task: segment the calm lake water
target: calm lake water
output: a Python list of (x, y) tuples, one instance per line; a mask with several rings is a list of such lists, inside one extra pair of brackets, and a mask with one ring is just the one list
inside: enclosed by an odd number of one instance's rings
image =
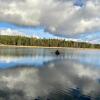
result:
[(0, 100), (100, 100), (100, 51), (98, 50), (94, 50), (74, 49), (59, 49), (62, 55), (56, 56), (55, 53), (54, 53), (56, 49), (31, 48), (12, 48), (0, 47)]

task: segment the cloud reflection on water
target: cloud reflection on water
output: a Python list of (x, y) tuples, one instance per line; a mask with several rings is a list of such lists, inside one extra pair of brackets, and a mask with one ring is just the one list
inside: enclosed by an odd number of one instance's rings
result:
[[(71, 94), (70, 90), (79, 88), (81, 90), (82, 94), (93, 97), (99, 96), (100, 90), (100, 85), (99, 81), (100, 75), (100, 69), (88, 66), (85, 66), (82, 64), (77, 63), (73, 61), (67, 60), (54, 60), (56, 61), (51, 61), (46, 64), (45, 65), (44, 67), (40, 68), (36, 68), (29, 66), (21, 66), (17, 67), (17, 66), (13, 68), (3, 69), (0, 70), (0, 91), (1, 91), (7, 94), (11, 94), (6, 96), (8, 96), (8, 98), (14, 98), (8, 100), (33, 100), (31, 99), (39, 96), (42, 97), (47, 96), (51, 93), (56, 92), (56, 93), (63, 92), (61, 93), (65, 92), (65, 94), (70, 93), (71, 96)], [(5, 97), (1, 96), (0, 97), (4, 100), (6, 100)], [(21, 93), (23, 95), (20, 95), (20, 91)], [(23, 99), (24, 98), (26, 99)]]
[(51, 61), (55, 59), (56, 59), (56, 57), (52, 57), (46, 56), (48, 57), (38, 56), (34, 56), (30, 57), (32, 56), (25, 57), (21, 56), (23, 57), (16, 57), (18, 56), (12, 57), (14, 56), (7, 56), (9, 57), (5, 56), (0, 56), (0, 68), (4, 68), (11, 67), (17, 65), (22, 65), (20, 64), (29, 65), (39, 66), (37, 67), (42, 66), (43, 66), (45, 62)]

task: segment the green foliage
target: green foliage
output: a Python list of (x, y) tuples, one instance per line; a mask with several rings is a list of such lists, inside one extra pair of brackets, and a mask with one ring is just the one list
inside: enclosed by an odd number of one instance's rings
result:
[(100, 48), (100, 44), (92, 44), (84, 42), (79, 42), (69, 41), (54, 39), (42, 39), (32, 38), (21, 36), (14, 36), (0, 35), (0, 44), (6, 45), (10, 45), (23, 46), (38, 46), (53, 47), (68, 47), (83, 48)]

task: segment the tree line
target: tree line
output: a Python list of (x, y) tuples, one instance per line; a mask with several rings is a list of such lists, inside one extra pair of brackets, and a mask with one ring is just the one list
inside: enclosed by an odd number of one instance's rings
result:
[(23, 46), (38, 46), (53, 47), (68, 47), (83, 48), (100, 48), (100, 44), (93, 44), (85, 42), (81, 42), (69, 41), (57, 39), (39, 39), (31, 37), (18, 36), (14, 36), (0, 35), (0, 44), (6, 45), (10, 45)]

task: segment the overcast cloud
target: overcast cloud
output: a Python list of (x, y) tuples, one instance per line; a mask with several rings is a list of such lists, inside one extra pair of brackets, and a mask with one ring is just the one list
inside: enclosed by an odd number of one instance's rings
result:
[[(81, 0), (83, 3), (83, 1), (85, 2), (82, 6), (79, 2), (79, 0), (0, 0), (0, 21), (1, 21), (9, 22), (21, 25), (36, 26), (42, 26), (46, 29), (45, 30), (55, 34), (72, 35), (78, 34), (81, 33), (85, 33), (89, 32), (89, 33), (93, 32), (100, 31), (100, 12), (99, 14), (100, 8), (100, 0)], [(74, 3), (78, 2), (77, 3), (77, 4)]]

